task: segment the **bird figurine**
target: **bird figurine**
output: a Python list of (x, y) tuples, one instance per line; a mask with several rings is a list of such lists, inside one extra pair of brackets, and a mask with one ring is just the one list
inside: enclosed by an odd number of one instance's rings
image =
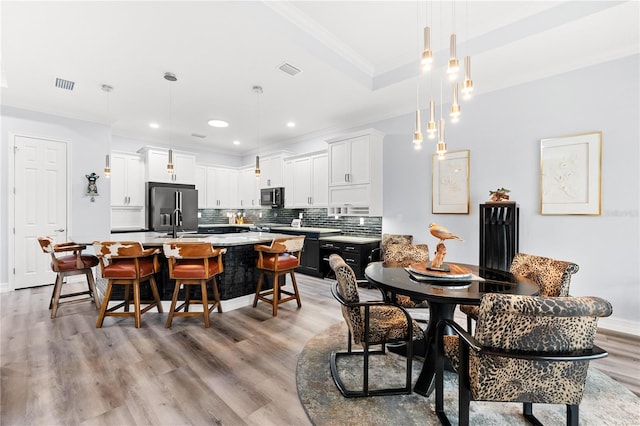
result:
[(432, 235), (440, 240), (439, 243), (443, 243), (446, 239), (453, 239), (463, 241), (463, 239), (456, 235), (450, 232), (446, 228), (435, 223), (431, 223), (429, 226), (429, 230)]

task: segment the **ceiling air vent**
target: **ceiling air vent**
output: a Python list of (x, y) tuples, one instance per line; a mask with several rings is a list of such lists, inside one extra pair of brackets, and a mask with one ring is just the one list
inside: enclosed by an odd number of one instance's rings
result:
[(280, 70), (292, 76), (294, 76), (301, 72), (302, 72), (302, 70), (286, 62), (279, 66)]
[(72, 91), (74, 88), (75, 82), (59, 78), (56, 78), (55, 83), (55, 87), (63, 89)]
[(194, 133), (191, 134), (192, 137), (201, 138), (206, 138), (206, 135)]

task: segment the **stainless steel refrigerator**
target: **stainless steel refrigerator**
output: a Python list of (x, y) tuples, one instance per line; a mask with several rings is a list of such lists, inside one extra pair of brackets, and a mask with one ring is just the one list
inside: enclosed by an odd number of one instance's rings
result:
[(188, 185), (147, 182), (146, 186), (147, 192), (146, 204), (147, 214), (146, 226), (149, 231), (168, 232), (173, 231), (175, 225), (176, 231), (197, 231), (198, 223), (197, 212), (198, 214), (198, 195), (195, 185)]

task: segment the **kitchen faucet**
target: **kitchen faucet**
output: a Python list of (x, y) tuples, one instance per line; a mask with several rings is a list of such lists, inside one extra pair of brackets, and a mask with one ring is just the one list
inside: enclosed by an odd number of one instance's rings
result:
[(182, 225), (182, 212), (180, 208), (175, 208), (175, 209), (172, 214), (172, 227), (171, 234), (172, 238), (176, 238), (177, 236), (177, 228)]

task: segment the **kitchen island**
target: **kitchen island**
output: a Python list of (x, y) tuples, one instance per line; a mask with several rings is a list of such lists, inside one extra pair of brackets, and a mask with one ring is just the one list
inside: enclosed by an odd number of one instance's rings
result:
[[(210, 234), (178, 233), (177, 239), (163, 233), (153, 232), (136, 232), (134, 233), (114, 233), (102, 238), (77, 236), (73, 237), (74, 241), (89, 245), (95, 240), (124, 241), (140, 241), (145, 248), (153, 247), (162, 248), (163, 243), (177, 241), (209, 242), (215, 247), (227, 248), (227, 252), (223, 257), (224, 272), (218, 276), (219, 291), (221, 300), (237, 299), (243, 296), (253, 296), (258, 278), (255, 268), (257, 255), (254, 249), (254, 244), (270, 244), (273, 239), (290, 236), (285, 234), (260, 232), (247, 232), (220, 234)], [(161, 251), (160, 257), (162, 269), (156, 276), (157, 285), (162, 300), (171, 300), (174, 286), (169, 277), (167, 260)], [(151, 299), (151, 295), (143, 292), (143, 298)], [(100, 281), (100, 273), (98, 269), (96, 276)], [(243, 299), (242, 305), (246, 305), (248, 301)], [(225, 304), (222, 309), (227, 309)]]

